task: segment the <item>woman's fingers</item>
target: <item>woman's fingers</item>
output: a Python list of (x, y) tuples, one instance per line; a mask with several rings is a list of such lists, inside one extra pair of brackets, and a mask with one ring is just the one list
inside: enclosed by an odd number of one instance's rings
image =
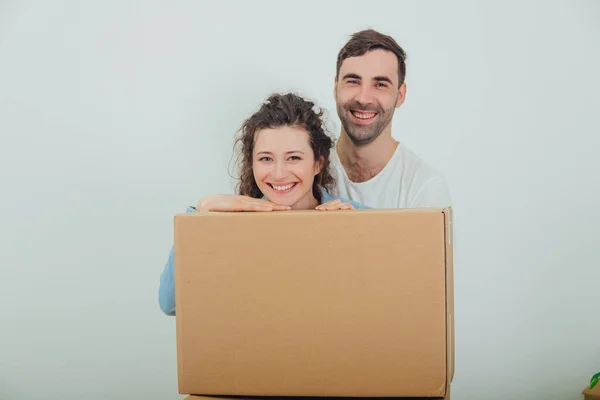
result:
[(316, 210), (326, 211), (333, 210), (350, 210), (355, 208), (351, 205), (352, 204), (342, 202), (341, 200), (337, 199), (322, 204), (316, 207)]
[(283, 205), (275, 204), (273, 206), (273, 210), (276, 211), (287, 211), (292, 209), (290, 208), (292, 207)]
[(211, 211), (226, 212), (257, 211), (281, 211), (290, 210), (292, 207), (276, 204), (270, 201), (243, 195), (209, 195), (199, 201), (196, 207), (197, 210), (207, 212)]
[(289, 210), (292, 208), (289, 206), (277, 204), (266, 200), (259, 199), (260, 203), (259, 203), (261, 207), (264, 207), (270, 210), (275, 211), (282, 211)]
[(283, 211), (291, 209), (291, 207), (283, 205), (279, 205), (266, 200), (260, 199), (249, 198), (244, 200), (243, 209), (246, 211)]
[(329, 210), (338, 208), (336, 207), (342, 202), (338, 199), (334, 200), (331, 200), (320, 205), (315, 208), (318, 210)]

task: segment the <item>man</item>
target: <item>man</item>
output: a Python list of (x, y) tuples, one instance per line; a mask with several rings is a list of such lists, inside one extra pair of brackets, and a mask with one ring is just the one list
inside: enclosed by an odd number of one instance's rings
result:
[(406, 54), (393, 38), (372, 30), (364, 30), (354, 34), (338, 54), (334, 90), (337, 112), (342, 124), (340, 137), (332, 154), (332, 161), (337, 175), (339, 195), (375, 208), (414, 208), (451, 206), (450, 196), (444, 177), (415, 154), (392, 137), (392, 119), (396, 108), (401, 106), (406, 96), (406, 85), (404, 81), (406, 72)]

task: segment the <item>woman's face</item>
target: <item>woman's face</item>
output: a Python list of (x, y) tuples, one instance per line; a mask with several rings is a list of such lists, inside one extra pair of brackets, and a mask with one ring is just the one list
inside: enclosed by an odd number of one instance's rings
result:
[(321, 164), (315, 161), (314, 154), (309, 142), (309, 135), (304, 129), (295, 127), (285, 126), (272, 129), (263, 129), (257, 132), (253, 152), (253, 170), (254, 178), (259, 188), (268, 200), (277, 204), (290, 206), (294, 209), (312, 209), (319, 204), (313, 195), (312, 188), (315, 177), (321, 170)]

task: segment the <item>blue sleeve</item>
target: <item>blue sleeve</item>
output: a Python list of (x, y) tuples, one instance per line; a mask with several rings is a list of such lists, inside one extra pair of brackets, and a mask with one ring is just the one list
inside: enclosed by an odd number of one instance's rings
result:
[(349, 200), (341, 200), (347, 202), (351, 204), (357, 209), (372, 209), (372, 207), (367, 206), (357, 202)]
[(160, 277), (159, 296), (159, 305), (162, 311), (167, 315), (174, 316), (175, 314), (175, 296), (174, 273), (174, 248), (172, 247), (169, 254), (168, 260)]
[(340, 197), (337, 198), (343, 202), (348, 203), (355, 207), (355, 209), (371, 209), (373, 208), (362, 204), (355, 201), (350, 200)]
[[(166, 263), (160, 277), (160, 281), (158, 297), (160, 309), (167, 315), (174, 316), (176, 308), (175, 305), (175, 293), (174, 270), (174, 246), (172, 246)], [(195, 208), (191, 207), (187, 207), (186, 213), (196, 212)]]

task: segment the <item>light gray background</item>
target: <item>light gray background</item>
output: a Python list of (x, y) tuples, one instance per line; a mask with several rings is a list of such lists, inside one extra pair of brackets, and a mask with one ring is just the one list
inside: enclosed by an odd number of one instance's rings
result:
[(408, 51), (407, 100), (394, 119), (395, 136), (446, 174), (454, 200), (456, 223), (456, 371), (452, 399), (577, 399), (593, 373), (600, 371), (599, 177), (600, 115), (600, 1), (420, 1), (301, 1), (128, 1), (4, 1), (0, 3), (0, 200), (2, 260), (0, 270), (0, 399), (177, 399), (174, 319), (161, 314), (157, 301), (158, 280), (172, 242), (172, 217), (206, 194), (233, 190), (228, 173), (233, 135), (243, 121), (272, 90), (295, 90), (327, 107), (335, 133), (339, 128), (332, 95), (336, 55), (350, 33), (370, 26), (393, 35)]

